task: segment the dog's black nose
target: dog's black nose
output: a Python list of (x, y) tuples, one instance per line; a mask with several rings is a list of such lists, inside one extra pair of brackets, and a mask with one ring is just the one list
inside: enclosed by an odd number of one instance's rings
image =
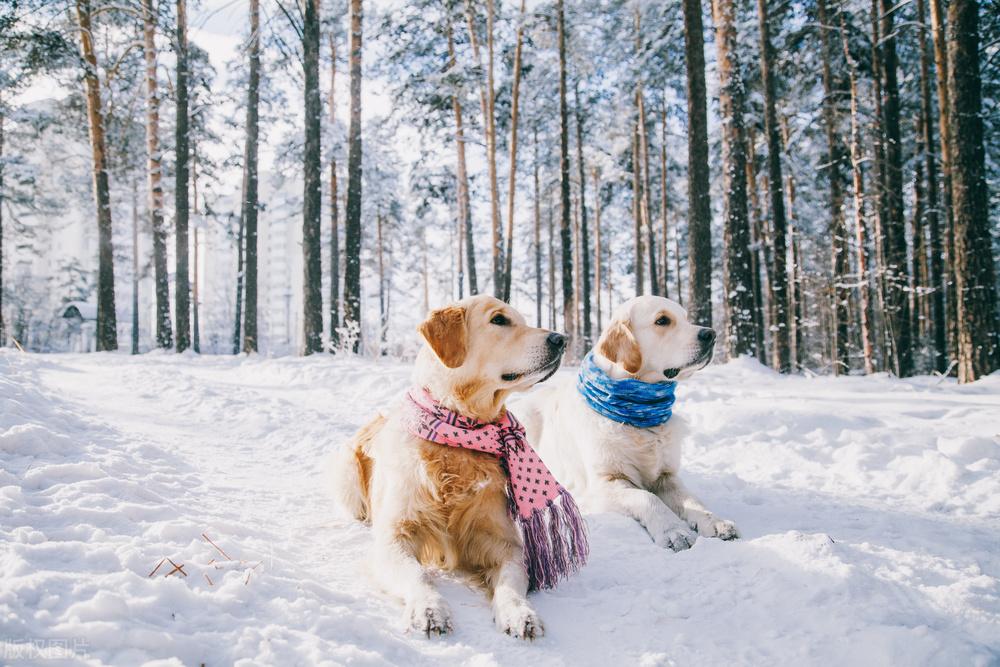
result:
[(703, 345), (708, 346), (714, 344), (716, 337), (716, 333), (713, 329), (709, 328), (702, 328), (697, 335), (698, 339)]
[(565, 347), (566, 341), (566, 336), (552, 331), (546, 338), (548, 345), (557, 350), (560, 350)]

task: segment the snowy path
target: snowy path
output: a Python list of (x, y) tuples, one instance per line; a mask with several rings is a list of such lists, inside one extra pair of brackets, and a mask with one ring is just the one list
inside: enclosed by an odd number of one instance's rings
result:
[[(402, 632), (398, 603), (373, 593), (365, 570), (368, 530), (334, 516), (320, 483), (319, 464), (326, 453), (407, 385), (406, 365), (327, 359), (243, 359), (165, 355), (26, 356), (1, 350), (0, 372), (0, 664), (36, 664), (45, 656), (66, 664), (132, 664), (172, 658), (158, 664), (566, 664), (997, 664), (1000, 650), (1000, 375), (963, 388), (935, 380), (779, 378), (747, 362), (712, 368), (679, 390), (678, 408), (692, 419), (696, 439), (686, 453), (687, 480), (715, 511), (737, 522), (745, 537), (735, 544), (703, 539), (684, 554), (661, 552), (632, 521), (609, 515), (589, 516), (594, 557), (586, 570), (556, 591), (534, 596), (548, 636), (530, 645), (496, 633), (484, 598), (455, 581), (441, 582), (455, 613), (455, 635), (431, 641)], [(164, 556), (183, 564), (187, 576), (146, 576)], [(204, 531), (236, 561), (219, 566), (222, 557), (201, 536)]]

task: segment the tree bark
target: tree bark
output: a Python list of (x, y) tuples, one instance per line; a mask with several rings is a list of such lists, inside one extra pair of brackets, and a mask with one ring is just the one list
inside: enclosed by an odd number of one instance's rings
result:
[(570, 340), (569, 349), (576, 349), (577, 344), (573, 308), (574, 299), (573, 280), (571, 205), (570, 196), (570, 168), (568, 144), (568, 125), (566, 43), (564, 5), (563, 0), (556, 0), (559, 64), (559, 98), (560, 120), (560, 179), (561, 219), (560, 228), (564, 327)]
[(525, 0), (521, 0), (518, 28), (516, 34), (516, 43), (513, 68), (511, 123), (511, 139), (510, 139), (506, 242), (506, 250), (503, 255), (505, 263), (504, 269), (503, 300), (509, 302), (511, 297), (512, 260), (513, 248), (513, 223), (516, 191), (517, 139), (519, 112), (519, 93), (520, 89), (523, 31), (523, 25), (525, 18)]
[[(646, 235), (646, 250), (648, 265), (649, 289), (651, 295), (659, 295), (659, 282), (657, 276), (657, 269), (655, 236), (651, 220), (648, 137), (647, 132), (642, 76), (640, 67), (636, 82), (635, 97), (638, 144), (638, 153), (633, 165), (640, 186), (636, 193), (639, 198), (639, 213), (642, 219), (641, 226)], [(636, 4), (634, 11), (635, 54), (636, 62), (641, 64), (643, 55), (640, 5)]]
[(575, 103), (576, 137), (580, 188), (580, 242), (581, 246), (580, 257), (581, 290), (579, 293), (582, 300), (582, 346), (584, 350), (589, 350), (592, 344), (591, 303), (591, 285), (590, 274), (591, 270), (589, 233), (586, 203), (586, 173), (583, 149), (583, 110), (579, 96), (579, 82), (575, 83)]
[(641, 166), (641, 152), (639, 146), (639, 132), (638, 121), (633, 125), (631, 155), (632, 185), (632, 209), (634, 225), (634, 264), (635, 292), (636, 296), (644, 294), (644, 251), (642, 213), (642, 184), (640, 172)]
[[(132, 248), (133, 252), (132, 263), (132, 306), (131, 329), (131, 355), (139, 355), (139, 244), (138, 224), (139, 220), (138, 205), (138, 183), (133, 179), (131, 184), (132, 196)], [(0, 338), (0, 347), (3, 343), (2, 336)]]
[[(494, 40), (493, 36), (494, 6), (493, 0), (487, 0), (487, 52), (486, 83), (480, 82), (480, 97), (485, 136), (488, 173), (490, 184), (492, 234), (492, 249), (494, 297), (503, 298), (503, 252), (502, 224), (500, 215), (496, 160), (495, 102), (494, 77)], [(466, 0), (468, 30), (474, 57), (477, 65), (481, 64), (479, 47), (476, 32), (472, 0)]]
[[(463, 118), (463, 111), (456, 87), (452, 97), (452, 102), (456, 125), (455, 137), (457, 156), (457, 187), (459, 223), (464, 230), (459, 237), (464, 237), (470, 296), (478, 293), (474, 238), (467, 170), (466, 151)], [(451, 19), (449, 18), (447, 28), (447, 34), (450, 69), (456, 67), (456, 60)], [(462, 289), (461, 284), (458, 291), (461, 297)], [(461, 261), (459, 265), (461, 279)]]
[(700, 0), (683, 0), (688, 126), (688, 249), (689, 288), (688, 309), (691, 322), (703, 326), (712, 326), (712, 287), (711, 208), (708, 157), (707, 108), (702, 7)]
[(761, 363), (768, 365), (768, 360), (766, 352), (765, 317), (763, 294), (763, 287), (760, 277), (761, 273), (763, 240), (761, 232), (761, 211), (759, 197), (757, 189), (756, 162), (756, 143), (753, 131), (749, 127), (747, 140), (748, 152), (746, 167), (747, 188), (749, 195), (749, 210), (751, 229), (751, 269), (754, 293), (754, 332), (756, 356)]
[(939, 187), (931, 92), (930, 69), (931, 52), (926, 36), (927, 30), (925, 0), (917, 0), (921, 88), (921, 120), (923, 132), (923, 157), (925, 165), (927, 192), (926, 222), (929, 233), (930, 259), (930, 289), (933, 368), (941, 373), (946, 371), (948, 354), (946, 341), (945, 286), (943, 255), (944, 250), (941, 226)]
[(98, 69), (94, 46), (91, 19), (91, 0), (75, 0), (84, 69), (84, 76), (89, 133), (92, 157), (92, 173), (98, 228), (98, 295), (96, 333), (96, 350), (101, 351), (116, 350), (118, 346), (115, 296), (110, 188), (105, 141), (105, 132)]
[[(843, 170), (845, 159), (845, 149), (840, 136), (840, 123), (839, 102), (844, 97), (842, 88), (834, 79), (832, 64), (835, 51), (830, 37), (831, 25), (827, 4), (828, 0), (817, 0), (822, 54), (822, 74), (824, 89), (823, 113), (827, 144), (827, 155), (825, 161), (829, 183), (829, 230), (831, 246), (832, 293), (834, 304), (832, 315), (833, 319), (832, 367), (834, 375), (850, 371), (849, 348), (849, 304), (850, 294), (847, 282), (850, 269), (848, 242), (843, 210)], [(758, 4), (765, 4), (767, 0), (758, 0)]]
[(350, 88), (351, 92), (350, 111), (348, 173), (348, 194), (345, 231), (345, 262), (344, 315), (345, 327), (353, 323), (357, 328), (357, 334), (353, 347), (354, 352), (359, 352), (361, 339), (360, 284), (362, 166), (361, 119), (362, 0), (351, 0)]
[(166, 231), (163, 216), (163, 198), (161, 160), (161, 151), (159, 143), (159, 104), (157, 73), (157, 53), (155, 43), (156, 17), (152, 0), (143, 0), (143, 37), (146, 83), (146, 129), (148, 182), (154, 257), (154, 273), (157, 317), (156, 324), (157, 345), (162, 348), (170, 348), (174, 344), (170, 316)]
[(951, 0), (948, 10), (948, 55), (950, 63), (949, 80), (952, 96), (949, 122), (953, 130), (952, 197), (954, 224), (958, 343), (958, 376), (960, 384), (974, 381), (1000, 368), (1000, 323), (997, 319), (997, 294), (990, 228), (986, 174), (979, 50), (979, 8), (977, 0)]
[(668, 252), (669, 218), (668, 180), (667, 165), (666, 142), (667, 133), (666, 128), (667, 119), (665, 101), (661, 99), (661, 115), (660, 160), (660, 210), (662, 237), (661, 252), (661, 263), (662, 271), (661, 292), (663, 296), (669, 297), (669, 259)]
[(598, 169), (594, 168), (592, 172), (593, 176), (595, 197), (594, 207), (595, 219), (595, 280), (596, 310), (596, 331), (601, 332), (603, 328), (602, 317), (601, 286), (602, 288), (602, 242), (601, 217), (600, 184), (600, 177)]
[(904, 212), (899, 90), (897, 72), (898, 65), (894, 22), (895, 0), (880, 0), (882, 58), (884, 81), (884, 113), (886, 184), (885, 196), (887, 217), (884, 222), (887, 296), (887, 308), (893, 343), (893, 354), (896, 373), (901, 377), (913, 375), (913, 364), (908, 293), (909, 280), (907, 262), (906, 222)]
[(534, 155), (533, 168), (534, 190), (534, 250), (536, 318), (536, 326), (540, 328), (543, 326), (542, 305), (543, 283), (542, 274), (541, 231), (541, 202), (537, 126), (534, 132)]
[(767, 0), (757, 0), (761, 48), (761, 69), (763, 81), (765, 114), (764, 119), (765, 132), (768, 149), (767, 167), (768, 173), (768, 189), (774, 252), (774, 263), (771, 275), (771, 293), (773, 298), (774, 322), (773, 343), (777, 361), (776, 370), (783, 373), (789, 372), (789, 341), (788, 321), (790, 300), (786, 262), (786, 232), (787, 224), (782, 185), (781, 146), (776, 110), (776, 96), (773, 69), (774, 54), (770, 38), (770, 23), (768, 15)]
[[(330, 253), (331, 262), (330, 267), (330, 353), (335, 352), (339, 347), (340, 307), (340, 255), (339, 232), (339, 201), (337, 175), (337, 162), (336, 157), (332, 156), (330, 162), (330, 218), (331, 230)], [(331, 133), (335, 130), (336, 124), (335, 84), (336, 80), (337, 63), (336, 36), (332, 29), (328, 35), (328, 41), (331, 55), (330, 88), (328, 96), (329, 118)]]
[(863, 156), (861, 146), (861, 135), (859, 113), (859, 98), (857, 82), (857, 67), (849, 48), (844, 11), (840, 10), (840, 28), (843, 51), (848, 68), (850, 91), (850, 114), (851, 126), (850, 157), (852, 168), (853, 212), (855, 223), (855, 239), (858, 275), (860, 335), (865, 374), (874, 374), (874, 347), (872, 321), (872, 310), (870, 300), (866, 234), (866, 217), (864, 201), (864, 179), (862, 169)]
[(750, 236), (748, 223), (745, 170), (746, 162), (746, 142), (743, 116), (745, 91), (738, 59), (735, 9), (732, 0), (713, 0), (713, 15), (715, 24), (720, 84), (720, 113), (722, 121), (723, 155), (724, 162), (725, 234), (726, 257), (724, 279), (729, 317), (728, 345), (732, 356), (752, 353), (754, 348), (753, 293), (750, 259)]
[(947, 357), (957, 361), (958, 349), (957, 322), (957, 295), (956, 290), (952, 179), (952, 158), (951, 93), (948, 80), (952, 66), (949, 61), (944, 10), (942, 0), (930, 0), (930, 12), (932, 28), (940, 142), (942, 196), (944, 219), (943, 247), (946, 258), (942, 279), (944, 283), (945, 317), (947, 333), (947, 352), (942, 353)]
[(188, 54), (186, 16), (186, 0), (176, 0), (176, 75), (175, 85), (176, 107), (175, 138), (176, 161), (175, 168), (175, 290), (176, 352), (182, 352), (191, 345), (189, 257), (189, 165)]
[(302, 32), (304, 78), (304, 131), (303, 253), (303, 354), (308, 355), (322, 351), (323, 318), (322, 279), (321, 222), (322, 205), (321, 164), (321, 118), (322, 110), (319, 81), (320, 22), (318, 0), (304, 0)]
[[(251, 0), (250, 11), (249, 75), (246, 129), (245, 163), (245, 189), (241, 215), (245, 228), (245, 263), (243, 277), (245, 297), (242, 350), (247, 353), (258, 351), (258, 327), (257, 308), (258, 286), (258, 186), (260, 52), (259, 0)], [(239, 319), (239, 305), (237, 305), (237, 319)]]
[(197, 144), (192, 140), (191, 150), (192, 156), (192, 211), (195, 216), (195, 224), (193, 228), (193, 256), (192, 260), (193, 268), (192, 299), (192, 349), (197, 353), (201, 353), (200, 340), (200, 294), (199, 271), (199, 231), (197, 222), (199, 213), (198, 196), (197, 151)]

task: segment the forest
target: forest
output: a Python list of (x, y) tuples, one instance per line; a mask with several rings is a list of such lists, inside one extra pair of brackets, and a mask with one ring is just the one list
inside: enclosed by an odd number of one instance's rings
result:
[(429, 308), (470, 294), (490, 293), (519, 307), (531, 323), (567, 332), (576, 357), (591, 347), (614, 306), (636, 294), (662, 294), (685, 305), (693, 321), (719, 330), (721, 358), (748, 355), (782, 373), (944, 375), (969, 383), (1000, 368), (997, 262), (1000, 232), (1000, 3), (969, 0), (624, 1), (366, 0), (2, 0), (0, 30), (0, 343), (31, 351), (162, 349), (214, 353), (412, 355), (415, 325)]

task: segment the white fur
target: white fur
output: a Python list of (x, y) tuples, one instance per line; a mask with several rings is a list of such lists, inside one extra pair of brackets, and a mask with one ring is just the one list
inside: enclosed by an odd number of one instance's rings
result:
[[(730, 539), (739, 537), (734, 523), (714, 516), (684, 485), (679, 478), (683, 442), (688, 431), (681, 400), (668, 423), (647, 429), (617, 423), (593, 411), (575, 389), (575, 378), (561, 378), (559, 383), (537, 389), (511, 406), (513, 411), (524, 422), (528, 438), (561, 483), (568, 488), (588, 510), (618, 512), (637, 520), (649, 533), (656, 544), (676, 550), (687, 549), (694, 541), (692, 530), (703, 536)], [(689, 323), (684, 309), (677, 303), (661, 297), (642, 296), (625, 303), (615, 313), (609, 327), (622, 322), (629, 327), (642, 353), (642, 367), (633, 374), (595, 349), (595, 363), (616, 379), (631, 377), (647, 381), (665, 381), (664, 370), (681, 369), (675, 379), (684, 380), (705, 364), (697, 336), (701, 328)], [(658, 314), (669, 313), (670, 326), (655, 325)]]

